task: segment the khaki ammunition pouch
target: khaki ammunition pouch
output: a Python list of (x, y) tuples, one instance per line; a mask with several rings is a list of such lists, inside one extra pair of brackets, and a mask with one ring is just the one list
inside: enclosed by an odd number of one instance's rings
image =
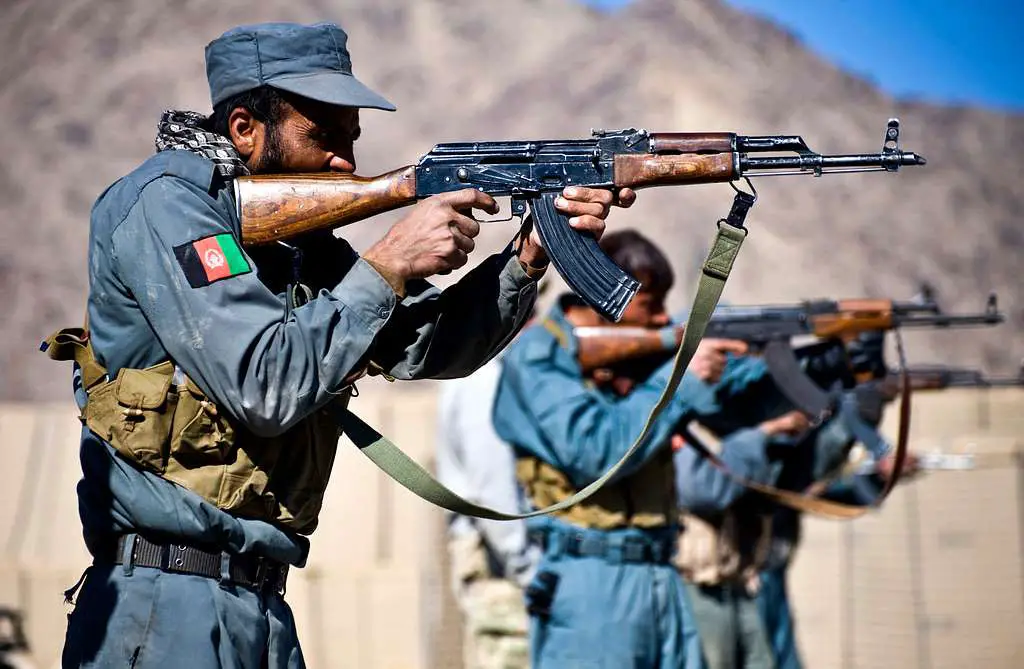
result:
[[(106, 380), (106, 372), (95, 360), (85, 331), (75, 328), (57, 332), (43, 343), (50, 358), (76, 361), (82, 370), (83, 385), (89, 397), (80, 417), (88, 428), (113, 446), (120, 455), (144, 469), (191, 490), (219, 508), (239, 516), (269, 521), (305, 535), (315, 529), (341, 432), (330, 408), (320, 410), (277, 437), (257, 437), (225, 413), (190, 379), (168, 361), (145, 369), (121, 369), (113, 380)], [(347, 402), (350, 394), (346, 392), (336, 401)]]
[(745, 513), (734, 511), (727, 511), (718, 518), (708, 519), (689, 513), (683, 513), (677, 551), (672, 561), (686, 581), (699, 585), (739, 584), (745, 587), (750, 594), (754, 594), (759, 587), (758, 576), (768, 557), (772, 539), (772, 515), (763, 513)]
[[(577, 526), (605, 530), (630, 527), (645, 528), (661, 527), (670, 524), (676, 516), (676, 505), (673, 462), (670, 449), (665, 448), (634, 474), (617, 482), (608, 484), (588, 499), (552, 515)], [(544, 508), (567, 499), (576, 493), (576, 489), (565, 474), (535, 457), (527, 456), (517, 460), (517, 477), (535, 507)]]

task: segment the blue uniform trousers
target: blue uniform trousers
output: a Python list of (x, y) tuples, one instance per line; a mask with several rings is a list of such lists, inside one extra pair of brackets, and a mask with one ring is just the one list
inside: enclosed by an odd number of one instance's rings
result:
[(686, 583), (689, 600), (700, 634), (704, 657), (709, 669), (775, 669), (774, 654), (769, 641), (764, 620), (758, 607), (756, 598), (747, 594), (742, 586), (734, 584), (703, 586)]
[[(698, 635), (688, 608), (682, 580), (675, 568), (665, 561), (628, 561), (614, 546), (622, 537), (642, 535), (638, 530), (603, 532), (581, 529), (576, 535), (606, 539), (612, 548), (607, 557), (570, 555), (549, 543), (527, 595), (527, 605), (531, 612), (530, 643), (531, 666), (535, 669), (689, 669), (702, 667)], [(544, 573), (558, 577), (555, 584), (549, 576), (546, 584)]]
[(62, 667), (185, 667), (189, 669), (224, 668), (301, 668), (304, 664), (290, 608), (279, 595), (270, 593), (263, 595), (241, 587), (228, 585), (222, 588), (217, 580), (201, 576), (164, 572), (155, 568), (114, 565), (94, 565), (89, 571), (69, 619), (62, 660)]
[(777, 669), (802, 669), (795, 636), (795, 628), (788, 600), (786, 581), (786, 567), (764, 570), (760, 575), (761, 587), (757, 600), (759, 609), (763, 618), (775, 658)]

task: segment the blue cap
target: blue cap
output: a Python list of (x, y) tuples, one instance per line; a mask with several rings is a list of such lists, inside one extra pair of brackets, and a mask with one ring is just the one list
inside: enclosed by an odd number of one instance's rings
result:
[(352, 73), (350, 55), (346, 48), (347, 34), (334, 23), (320, 23), (308, 25), (288, 23), (264, 23), (233, 28), (208, 44), (205, 50), (207, 73), (213, 105), (240, 93), (265, 85), (328, 104), (395, 111), (396, 106), (357, 80)]

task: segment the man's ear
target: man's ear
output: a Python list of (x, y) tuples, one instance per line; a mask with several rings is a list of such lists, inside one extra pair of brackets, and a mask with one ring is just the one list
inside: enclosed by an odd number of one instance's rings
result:
[(230, 139), (244, 161), (248, 162), (251, 156), (262, 147), (265, 134), (265, 124), (259, 120), (247, 109), (243, 107), (236, 107), (230, 113), (228, 123)]

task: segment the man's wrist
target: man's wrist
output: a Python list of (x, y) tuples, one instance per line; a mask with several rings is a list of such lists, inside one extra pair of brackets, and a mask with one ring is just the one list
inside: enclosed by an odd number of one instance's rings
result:
[(538, 267), (527, 262), (520, 258), (519, 257), (519, 262), (522, 268), (529, 278), (535, 281), (539, 280), (546, 272), (549, 263), (545, 260), (544, 264)]
[(368, 263), (389, 285), (399, 298), (405, 298), (405, 277), (386, 263), (374, 257), (364, 255), (362, 259)]
[(550, 263), (550, 259), (543, 249), (535, 243), (527, 236), (518, 250), (518, 259), (524, 270), (529, 277), (536, 280), (540, 278), (545, 272)]

